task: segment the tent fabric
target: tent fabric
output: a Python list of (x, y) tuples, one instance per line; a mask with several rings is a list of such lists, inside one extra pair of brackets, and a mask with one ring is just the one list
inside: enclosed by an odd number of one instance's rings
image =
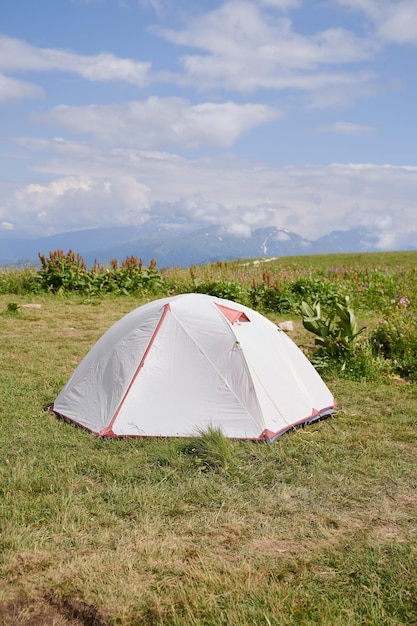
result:
[(202, 294), (183, 294), (154, 301), (139, 307), (118, 321), (103, 335), (77, 367), (51, 407), (54, 412), (101, 436), (189, 436), (211, 427), (220, 429), (225, 436), (238, 439), (272, 440), (296, 425), (311, 422), (334, 412), (336, 403), (331, 393), (315, 369), (295, 343), (271, 321), (249, 308), (234, 302)]

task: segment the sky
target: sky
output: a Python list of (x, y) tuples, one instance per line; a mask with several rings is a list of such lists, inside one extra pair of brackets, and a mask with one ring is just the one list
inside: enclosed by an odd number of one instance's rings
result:
[(22, 233), (35, 236), (99, 227), (139, 225), (151, 218), (223, 225), (228, 232), (247, 237), (253, 229), (270, 226), (286, 229), (312, 240), (336, 230), (371, 228), (381, 249), (398, 250), (417, 245), (417, 0), (81, 0), (0, 0), (0, 239)]

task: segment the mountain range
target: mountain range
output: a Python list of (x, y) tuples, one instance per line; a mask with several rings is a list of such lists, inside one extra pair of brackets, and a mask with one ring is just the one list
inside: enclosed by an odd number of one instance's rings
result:
[(152, 218), (140, 226), (131, 226), (111, 228), (97, 228), (34, 238), (15, 233), (7, 238), (0, 238), (0, 266), (38, 263), (38, 253), (47, 254), (51, 251), (61, 249), (66, 253), (69, 249), (81, 254), (89, 267), (96, 261), (106, 266), (113, 257), (122, 260), (131, 255), (141, 258), (146, 265), (154, 258), (157, 262), (158, 267), (187, 266), (221, 260), (319, 254), (365, 252), (377, 251), (377, 237), (365, 229), (353, 229), (346, 231), (334, 231), (314, 241), (310, 241), (291, 231), (274, 227), (256, 229), (247, 237), (230, 234), (220, 225), (205, 225), (179, 221), (171, 222), (157, 218)]

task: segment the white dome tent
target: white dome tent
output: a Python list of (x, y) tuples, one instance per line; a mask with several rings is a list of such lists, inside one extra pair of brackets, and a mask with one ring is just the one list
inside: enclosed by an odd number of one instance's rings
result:
[(225, 436), (231, 438), (273, 441), (281, 434), (297, 425), (311, 422), (333, 413), (336, 403), (331, 393), (315, 369), (295, 343), (271, 321), (249, 308), (237, 303), (202, 294), (184, 294), (154, 301), (137, 308), (114, 324), (99, 340), (81, 362), (50, 408), (55, 413), (103, 437), (138, 436), (192, 436), (210, 427), (220, 429)]

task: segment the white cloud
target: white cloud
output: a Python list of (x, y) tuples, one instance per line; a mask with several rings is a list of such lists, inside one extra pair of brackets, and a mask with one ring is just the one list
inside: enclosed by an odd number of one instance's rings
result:
[(28, 98), (41, 98), (43, 95), (43, 90), (39, 87), (31, 83), (6, 76), (0, 73), (0, 104), (3, 103), (16, 102)]
[(229, 225), (228, 229), (227, 229), (229, 233), (238, 237), (247, 237), (247, 238), (251, 236), (251, 229), (248, 225), (240, 223), (233, 223)]
[(417, 3), (413, 0), (407, 0), (409, 1), (390, 3), (387, 7), (385, 12), (379, 21), (378, 28), (379, 35), (384, 39), (390, 42), (401, 44), (417, 44)]
[(276, 119), (280, 115), (277, 110), (265, 105), (249, 104), (239, 105), (232, 102), (218, 103), (203, 103), (193, 106), (186, 100), (174, 97), (168, 98), (151, 97), (144, 101), (138, 101), (115, 105), (94, 105), (77, 107), (64, 105), (59, 106), (48, 113), (45, 119), (61, 125), (71, 132), (91, 135), (102, 142), (117, 145), (135, 146), (144, 149), (151, 149), (167, 146), (185, 148), (192, 148), (202, 145), (229, 147), (246, 131), (260, 124)]
[(374, 20), (377, 20), (380, 13), (380, 6), (387, 0), (333, 0), (334, 3), (339, 5), (344, 6), (348, 9), (354, 11), (360, 10), (366, 14)]
[(361, 135), (369, 133), (375, 131), (376, 127), (368, 125), (358, 124), (342, 121), (338, 121), (321, 127), (317, 129), (319, 132), (332, 133), (351, 135)]
[(10, 73), (31, 71), (36, 72), (47, 72), (56, 71), (74, 73), (88, 80), (97, 82), (116, 81), (126, 82), (141, 87), (147, 83), (147, 77), (151, 64), (147, 62), (140, 62), (119, 58), (110, 53), (103, 52), (92, 56), (80, 55), (67, 51), (57, 49), (39, 48), (20, 40), (0, 35), (0, 70)]
[(183, 197), (173, 203), (169, 203), (161, 204), (157, 211), (161, 210), (161, 214), (165, 214), (178, 219), (185, 218), (193, 222), (209, 224), (217, 224), (222, 223), (224, 216), (225, 208), (223, 204), (205, 198), (199, 193)]
[(333, 0), (337, 3), (351, 10), (359, 10), (365, 13), (373, 22), (376, 30), (376, 34), (384, 41), (400, 44), (417, 44), (417, 4), (415, 0)]
[[(252, 91), (258, 88), (283, 89), (289, 88), (313, 91), (329, 87), (342, 81), (361, 82), (352, 70), (329, 72), (329, 66), (357, 63), (373, 59), (377, 48), (372, 40), (358, 37), (354, 33), (342, 28), (331, 28), (309, 36), (294, 32), (290, 19), (262, 13), (261, 8), (245, 0), (229, 0), (217, 8), (198, 17), (190, 19), (183, 30), (160, 29), (156, 32), (173, 43), (202, 50), (205, 54), (186, 54), (181, 60), (185, 75), (170, 78), (187, 82), (199, 89), (225, 88), (243, 92)], [(290, 4), (282, 3), (289, 8)]]
[(299, 8), (297, 7), (301, 6), (302, 0), (261, 0), (263, 5), (268, 7), (272, 7), (284, 11)]
[[(103, 150), (86, 145), (61, 141), (36, 143), (36, 151), (45, 150), (45, 157), (39, 171), (52, 179), (49, 184), (23, 186), (13, 194), (6, 188), (0, 196), (1, 220), (21, 227), (31, 225), (54, 232), (90, 226), (140, 223), (150, 215), (168, 216), (192, 223), (221, 224), (230, 232), (246, 235), (255, 228), (273, 226), (290, 230), (310, 239), (315, 239), (333, 230), (367, 227), (381, 238), (391, 232), (394, 247), (401, 248), (401, 242), (417, 231), (417, 167), (383, 166), (368, 164), (335, 164), (327, 166), (274, 167), (246, 162), (231, 155), (189, 160), (164, 152), (123, 149)], [(27, 141), (27, 151), (34, 144)]]
[(3, 213), (11, 218), (7, 221), (9, 228), (18, 229), (27, 228), (47, 234), (90, 227), (141, 224), (148, 216), (148, 188), (139, 182), (132, 176), (126, 176), (120, 172), (112, 179), (100, 178), (86, 175), (68, 176), (56, 179), (47, 184), (30, 184), (16, 190), (9, 202), (8, 213), (3, 204)]

